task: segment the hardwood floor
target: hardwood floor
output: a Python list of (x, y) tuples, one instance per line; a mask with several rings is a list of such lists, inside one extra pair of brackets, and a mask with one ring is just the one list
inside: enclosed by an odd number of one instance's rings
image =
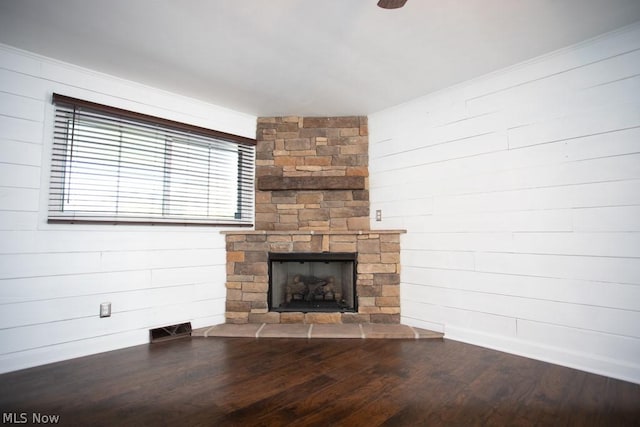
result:
[(193, 338), (130, 348), (6, 374), (0, 376), (0, 405), (5, 425), (10, 413), (17, 420), (24, 415), (30, 422), (38, 415), (60, 415), (60, 425), (101, 426), (145, 425), (260, 426), (474, 426), (623, 426), (640, 425), (640, 385), (620, 381), (452, 341), (407, 340), (295, 339)]

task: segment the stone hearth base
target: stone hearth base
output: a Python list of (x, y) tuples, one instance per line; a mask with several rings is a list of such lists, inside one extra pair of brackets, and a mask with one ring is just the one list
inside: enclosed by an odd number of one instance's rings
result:
[[(400, 320), (400, 236), (405, 230), (369, 230), (359, 231), (225, 231), (227, 251), (227, 276), (226, 323), (236, 324), (289, 323), (311, 324), (342, 323), (383, 323), (398, 324)], [(269, 311), (268, 300), (268, 252), (307, 252), (311, 253), (342, 252), (357, 253), (357, 276), (356, 280), (357, 312), (345, 312), (327, 313), (277, 312)]]

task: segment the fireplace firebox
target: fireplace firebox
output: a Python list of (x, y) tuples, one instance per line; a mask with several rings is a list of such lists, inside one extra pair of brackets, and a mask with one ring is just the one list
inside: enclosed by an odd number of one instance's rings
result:
[(269, 253), (269, 287), (268, 296), (269, 310), (277, 312), (357, 312), (356, 281), (356, 270), (357, 253), (330, 253)]

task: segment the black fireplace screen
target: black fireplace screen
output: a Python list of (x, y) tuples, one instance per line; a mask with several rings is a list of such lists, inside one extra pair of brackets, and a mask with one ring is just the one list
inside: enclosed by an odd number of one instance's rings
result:
[(270, 311), (285, 312), (357, 312), (356, 283), (356, 253), (269, 253), (269, 307)]

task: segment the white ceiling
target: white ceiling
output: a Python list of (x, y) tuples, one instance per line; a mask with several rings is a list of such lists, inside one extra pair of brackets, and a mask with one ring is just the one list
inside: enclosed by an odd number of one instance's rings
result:
[(403, 9), (386, 10), (376, 7), (377, 0), (0, 0), (0, 42), (71, 63), (259, 116), (289, 115), (365, 115), (587, 39), (640, 20), (640, 0), (409, 0)]

